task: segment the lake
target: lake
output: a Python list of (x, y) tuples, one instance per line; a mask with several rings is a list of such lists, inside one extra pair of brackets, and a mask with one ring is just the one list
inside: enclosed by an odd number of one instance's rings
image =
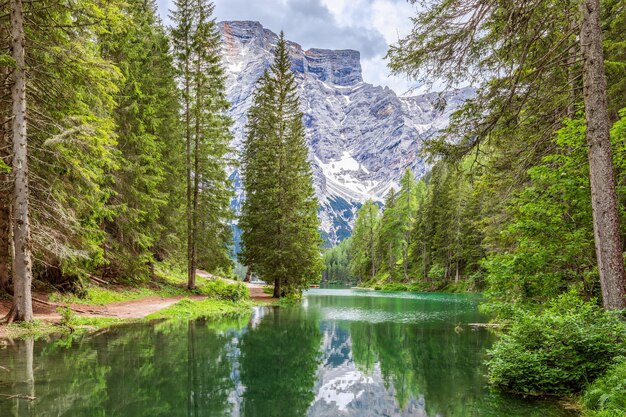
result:
[[(402, 416), (445, 417), (468, 416), (494, 417), (573, 416), (552, 402), (523, 399), (491, 392), (487, 387), (483, 362), (494, 337), (487, 329), (471, 329), (467, 324), (487, 321), (477, 310), (479, 298), (467, 295), (392, 293), (350, 290), (320, 290), (308, 291), (301, 305), (286, 308), (258, 307), (249, 315), (216, 321), (164, 322), (118, 326), (92, 335), (79, 335), (45, 341), (15, 341), (0, 347), (0, 416), (67, 417), (243, 416), (252, 417), (341, 416)], [(7, 397), (16, 394), (35, 397), (34, 401)]]

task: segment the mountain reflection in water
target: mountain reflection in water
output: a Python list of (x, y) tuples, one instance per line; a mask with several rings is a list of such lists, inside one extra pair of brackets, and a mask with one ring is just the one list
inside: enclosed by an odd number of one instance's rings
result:
[(477, 311), (477, 297), (461, 295), (386, 293), (345, 290), (315, 290), (308, 292), (302, 305), (287, 308), (257, 307), (249, 315), (216, 321), (162, 322), (120, 326), (89, 336), (71, 336), (50, 341), (40, 340), (12, 341), (0, 351), (0, 394), (34, 396), (34, 400), (0, 397), (0, 416), (57, 417), (119, 416), (124, 417), (168, 417), (243, 416), (247, 417), (396, 416), (462, 417), (471, 416), (569, 416), (568, 412), (549, 402), (531, 401), (490, 392), (487, 387), (482, 364), (493, 337), (487, 330), (473, 330), (465, 324), (486, 320)]

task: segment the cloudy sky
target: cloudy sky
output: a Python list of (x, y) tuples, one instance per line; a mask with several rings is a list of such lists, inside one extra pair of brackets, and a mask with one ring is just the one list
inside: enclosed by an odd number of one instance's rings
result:
[[(216, 20), (257, 20), (265, 27), (277, 33), (281, 30), (285, 31), (287, 39), (301, 44), (303, 48), (354, 49), (360, 51), (365, 81), (377, 85), (389, 86), (399, 94), (403, 94), (416, 84), (403, 77), (390, 77), (385, 58), (388, 46), (409, 33), (411, 28), (410, 18), (414, 13), (414, 7), (405, 0), (214, 0)], [(158, 0), (161, 15), (167, 23), (167, 11), (173, 0)]]

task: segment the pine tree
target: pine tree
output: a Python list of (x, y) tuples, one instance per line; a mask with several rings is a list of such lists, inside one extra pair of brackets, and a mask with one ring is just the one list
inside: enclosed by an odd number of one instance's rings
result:
[(121, 30), (105, 34), (101, 40), (104, 55), (119, 67), (124, 78), (116, 98), (115, 120), (120, 162), (119, 169), (114, 172), (113, 195), (109, 203), (115, 211), (115, 217), (106, 222), (107, 240), (106, 244), (107, 276), (141, 280), (148, 276), (153, 259), (154, 246), (165, 229), (176, 229), (168, 217), (160, 214), (164, 210), (173, 208), (165, 205), (178, 199), (173, 186), (183, 187), (182, 178), (168, 178), (175, 183), (166, 184), (166, 169), (176, 172), (182, 160), (166, 160), (167, 149), (180, 149), (177, 88), (165, 30), (158, 20), (155, 1), (130, 0), (125, 7), (126, 22)]
[[(623, 86), (612, 90), (608, 88), (604, 61), (602, 9), (600, 0), (553, 0), (504, 2), (447, 0), (432, 2), (420, 11), (414, 22), (413, 33), (390, 50), (392, 70), (418, 77), (443, 78), (453, 83), (470, 78), (483, 82), (476, 98), (455, 115), (450, 130), (462, 139), (450, 142), (442, 135), (429, 145), (432, 151), (458, 159), (475, 151), (477, 156), (488, 147), (495, 147), (500, 170), (519, 170), (520, 175), (503, 174), (506, 183), (498, 186), (503, 194), (501, 199), (510, 198), (510, 189), (521, 187), (528, 178), (526, 171), (554, 147), (551, 139), (560, 126), (564, 117), (572, 117), (576, 110), (584, 108), (587, 121), (587, 136), (596, 254), (604, 305), (608, 309), (620, 309), (626, 307), (626, 275), (623, 262), (618, 201), (610, 138), (611, 108), (620, 108), (613, 103), (623, 103)], [(624, 40), (621, 25), (606, 24), (611, 46)], [(624, 9), (613, 2), (606, 2), (615, 14), (611, 16), (614, 23), (624, 16)], [(614, 47), (608, 51), (620, 56)], [(468, 17), (460, 22), (459, 15)]]
[[(104, 204), (109, 196), (106, 171), (114, 165), (111, 111), (118, 73), (114, 67), (101, 58), (96, 40), (105, 28), (114, 26), (119, 20), (117, 2), (82, 2), (80, 7), (53, 2), (49, 4), (15, 1), (10, 3), (15, 32), (13, 53), (15, 62), (13, 106), (21, 116), (14, 118), (10, 133), (16, 140), (17, 148), (13, 155), (12, 186), (19, 207), (14, 210), (15, 225), (13, 231), (15, 254), (12, 267), (16, 319), (29, 319), (30, 301), (30, 281), (33, 275), (57, 284), (68, 276), (77, 281), (102, 261), (102, 232), (99, 226), (107, 211)], [(30, 250), (36, 262), (29, 262)]]
[(183, 92), (183, 112), (182, 117), (185, 142), (187, 189), (187, 246), (188, 288), (194, 288), (196, 271), (199, 260), (206, 266), (231, 268), (231, 263), (228, 259), (228, 248), (231, 237), (226, 225), (232, 218), (229, 205), (231, 185), (226, 176), (230, 138), (229, 128), (232, 123), (226, 114), (230, 106), (225, 97), (224, 75), (220, 59), (220, 39), (215, 20), (211, 18), (214, 8), (213, 4), (205, 0), (176, 0), (172, 19), (175, 25), (172, 31), (176, 62), (179, 67), (179, 79)]
[[(0, 25), (0, 51), (8, 51), (0, 53), (0, 291), (11, 292), (11, 273), (10, 266), (12, 261), (11, 256), (11, 231), (10, 210), (12, 189), (10, 171), (10, 162), (12, 140), (9, 126), (12, 108), (10, 89), (10, 79), (11, 69), (8, 64), (12, 59), (9, 53), (10, 49), (9, 45), (10, 41), (8, 25)], [(0, 7), (0, 14), (7, 15), (9, 10), (8, 2)]]
[(31, 292), (32, 272), (31, 218), (29, 200), (30, 189), (28, 172), (29, 164), (27, 153), (27, 117), (26, 94), (26, 67), (25, 50), (24, 9), (22, 0), (11, 0), (11, 34), (12, 40), (11, 47), (13, 54), (14, 68), (12, 74), (11, 92), (12, 96), (12, 122), (11, 126), (13, 150), (12, 170), (13, 180), (13, 202), (12, 213), (13, 225), (12, 229), (14, 253), (13, 266), (13, 283), (15, 319), (19, 321), (31, 321), (33, 317)]
[(319, 279), (322, 266), (320, 253), (321, 240), (317, 215), (318, 203), (315, 197), (303, 123), (295, 77), (291, 70), (291, 64), (284, 36), (282, 32), (275, 50), (275, 61), (259, 80), (253, 104), (248, 114), (247, 134), (242, 157), (244, 190), (246, 195), (239, 224), (242, 229), (242, 251), (239, 257), (243, 263), (251, 267), (264, 279), (274, 283), (274, 296), (279, 297), (285, 294), (297, 294), (314, 280)]
[(383, 214), (380, 221), (380, 227), (377, 238), (377, 249), (381, 259), (381, 270), (386, 271), (389, 275), (389, 280), (394, 281), (397, 275), (397, 260), (401, 258), (403, 231), (401, 225), (401, 218), (396, 206), (398, 197), (396, 191), (392, 188), (388, 193), (385, 202)]
[(401, 236), (400, 246), (404, 280), (408, 282), (409, 276), (409, 248), (411, 244), (412, 231), (414, 227), (415, 219), (418, 207), (418, 192), (422, 192), (422, 189), (416, 185), (413, 172), (408, 168), (401, 179), (400, 183), (401, 187), (397, 199), (396, 208), (399, 218), (399, 232)]
[(377, 243), (377, 239), (380, 220), (379, 207), (372, 200), (368, 200), (358, 211), (355, 225), (353, 229), (351, 251), (351, 260), (350, 267), (352, 274), (361, 282), (374, 281), (378, 269), (379, 259), (379, 255), (376, 250)]

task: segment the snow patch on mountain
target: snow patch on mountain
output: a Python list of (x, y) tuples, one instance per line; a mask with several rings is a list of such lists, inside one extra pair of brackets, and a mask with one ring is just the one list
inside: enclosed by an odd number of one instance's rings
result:
[[(369, 84), (363, 81), (359, 51), (348, 50), (303, 49), (298, 43), (288, 42), (292, 65), (298, 82), (316, 193), (321, 205), (319, 214), (323, 231), (329, 244), (334, 244), (350, 235), (357, 209), (368, 199), (382, 202), (391, 187), (398, 189), (398, 182), (406, 168), (411, 168), (419, 178), (428, 168), (420, 153), (423, 141), (447, 126), (451, 114), (475, 94), (471, 88), (411, 97), (399, 97), (389, 88)], [(245, 21), (219, 22), (223, 43), (223, 56), (227, 79), (227, 96), (232, 104), (231, 115), (233, 119), (234, 147), (240, 150), (245, 133), (246, 114), (251, 105), (257, 80), (271, 64), (278, 36), (257, 22)], [(241, 184), (235, 171), (237, 199), (242, 199)], [(241, 202), (237, 200), (232, 204), (238, 209)]]

